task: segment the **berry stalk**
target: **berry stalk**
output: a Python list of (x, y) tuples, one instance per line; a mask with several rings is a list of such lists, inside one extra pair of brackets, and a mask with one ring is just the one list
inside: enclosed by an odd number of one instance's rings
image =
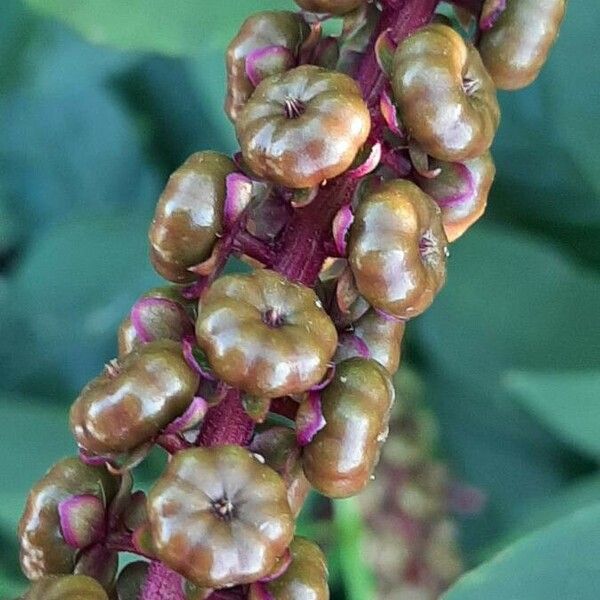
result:
[[(319, 273), (333, 243), (332, 224), (335, 215), (342, 206), (349, 204), (358, 184), (358, 179), (349, 172), (322, 185), (315, 200), (305, 208), (298, 209), (285, 228), (275, 253), (278, 258), (273, 261), (273, 269), (289, 279), (312, 287), (315, 283)], [(379, 109), (379, 97), (384, 85), (385, 77), (378, 64), (374, 52), (375, 40), (384, 31), (390, 29), (393, 41), (400, 41), (431, 20), (438, 0), (391, 0), (385, 6), (366, 53), (359, 66), (358, 82), (372, 115), (375, 133), (381, 128), (376, 125), (384, 121)], [(198, 439), (199, 445), (208, 446), (223, 444), (247, 444), (253, 429), (253, 422), (244, 411), (237, 391), (232, 390), (222, 402), (208, 413)], [(184, 599), (181, 589), (182, 578), (160, 563), (153, 563), (141, 596), (141, 600)], [(238, 246), (244, 248), (246, 240), (237, 240)], [(256, 255), (256, 249), (248, 253)]]

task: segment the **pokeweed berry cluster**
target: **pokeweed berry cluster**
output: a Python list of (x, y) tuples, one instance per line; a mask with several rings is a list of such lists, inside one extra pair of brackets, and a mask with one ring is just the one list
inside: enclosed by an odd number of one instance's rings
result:
[[(500, 119), (495, 87), (514, 89), (532, 82), (544, 62), (564, 14), (566, 0), (456, 0), (456, 10), (466, 29), (460, 34), (437, 12), (437, 0), (296, 0), (302, 12), (262, 12), (247, 19), (227, 50), (228, 88), (226, 106), (241, 147), (233, 159), (211, 151), (193, 154), (171, 177), (158, 203), (149, 233), (152, 264), (171, 285), (149, 291), (136, 302), (118, 330), (119, 356), (82, 390), (71, 409), (70, 422), (80, 456), (59, 461), (31, 491), (19, 528), (22, 570), (33, 583), (25, 598), (163, 599), (244, 598), (255, 600), (328, 599), (326, 559), (315, 544), (294, 534), (294, 522), (311, 487), (331, 498), (349, 497), (363, 490), (371, 478), (387, 435), (395, 391), (390, 378), (397, 369), (406, 321), (426, 310), (445, 282), (448, 246), (483, 214), (495, 170), (489, 150)], [(148, 494), (133, 490), (132, 469), (158, 444), (170, 454), (168, 466)], [(240, 256), (255, 268), (250, 273), (220, 275), (231, 255)], [(118, 552), (134, 552), (146, 559), (117, 572)], [(324, 35), (323, 24), (329, 17), (343, 20), (340, 36)]]

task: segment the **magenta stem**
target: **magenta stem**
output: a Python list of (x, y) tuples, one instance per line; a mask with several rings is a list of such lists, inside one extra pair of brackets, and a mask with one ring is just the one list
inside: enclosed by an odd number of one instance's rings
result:
[(133, 545), (132, 534), (128, 533), (111, 533), (105, 543), (107, 549), (118, 552), (126, 552), (149, 558), (153, 558), (141, 552)]
[(276, 255), (274, 248), (267, 242), (260, 240), (244, 230), (237, 235), (234, 242), (234, 248), (236, 251), (260, 262), (269, 268), (274, 263)]
[(186, 600), (186, 596), (184, 592), (184, 581), (182, 576), (167, 567), (162, 563), (158, 561), (151, 561), (147, 577), (141, 593), (140, 600)]
[[(290, 279), (312, 287), (316, 281), (323, 263), (334, 244), (332, 233), (332, 222), (339, 209), (349, 203), (358, 183), (356, 179), (345, 174), (324, 184), (316, 198), (310, 205), (297, 210), (285, 229), (274, 251), (276, 258), (269, 253), (269, 260), (264, 261), (258, 256), (253, 256)], [(378, 66), (373, 50), (378, 34), (387, 29), (391, 29), (392, 39), (400, 41), (431, 20), (439, 0), (386, 0), (378, 26), (360, 66), (357, 79), (371, 112), (373, 123), (370, 139), (372, 143), (379, 141), (385, 122), (379, 110), (379, 98), (385, 84), (385, 77)], [(196, 443), (202, 446), (232, 444), (245, 445), (249, 443), (255, 424), (243, 410), (239, 390), (231, 389), (220, 403), (208, 411)], [(160, 563), (152, 562), (140, 600), (184, 600), (181, 583), (181, 577)], [(266, 251), (244, 235), (240, 235), (241, 227), (235, 234), (239, 248), (249, 255), (254, 252), (267, 259)]]
[(254, 422), (246, 413), (243, 408), (239, 390), (231, 388), (220, 403), (209, 410), (205, 418), (196, 443), (200, 446), (214, 446), (232, 444), (245, 445), (249, 443), (254, 427)]

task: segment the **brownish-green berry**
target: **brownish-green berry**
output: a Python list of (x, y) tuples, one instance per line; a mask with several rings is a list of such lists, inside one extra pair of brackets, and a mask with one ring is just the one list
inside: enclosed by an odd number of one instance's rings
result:
[(223, 276), (214, 283), (200, 299), (196, 329), (197, 342), (206, 354), (216, 375), (231, 386), (238, 387), (254, 396), (270, 398), (304, 392), (323, 378), (337, 345), (337, 330), (312, 289), (292, 282), (272, 271), (260, 269), (248, 275), (239, 274)]
[(244, 159), (254, 173), (273, 182), (292, 188), (311, 188), (346, 171), (367, 139), (370, 129), (370, 114), (356, 82), (345, 74), (310, 65), (304, 65), (286, 72), (266, 78), (258, 86), (242, 110), (236, 124), (236, 132)]
[(193, 399), (199, 383), (199, 375), (189, 367), (183, 356), (180, 344), (171, 340), (162, 340), (148, 343), (132, 351), (93, 380), (84, 388), (71, 408), (70, 419), (71, 429), (80, 448), (91, 454), (106, 455), (128, 452), (151, 440), (169, 423), (184, 412)]
[(178, 283), (192, 282), (196, 276), (187, 269), (208, 259), (219, 236), (222, 232), (224, 203), (226, 195), (226, 176), (235, 171), (235, 165), (227, 156), (213, 152), (199, 152), (192, 155), (171, 176), (158, 202), (149, 232), (151, 260), (158, 273), (168, 280)]
[(446, 272), (447, 241), (442, 224), (440, 208), (430, 197), (414, 184), (406, 180), (392, 180), (382, 185), (362, 200), (357, 209), (349, 238), (349, 260), (358, 290), (373, 307), (395, 318), (406, 319), (419, 315), (429, 306), (445, 282)]
[(266, 576), (284, 553), (293, 537), (294, 522), (287, 499), (287, 491), (282, 478), (248, 451), (238, 446), (217, 446), (209, 448), (195, 448), (177, 453), (148, 495), (148, 509), (154, 548), (159, 559), (201, 588), (218, 588), (250, 583)]
[(490, 147), (498, 125), (500, 115), (495, 86), (484, 66), (477, 50), (450, 27), (437, 23), (422, 28), (401, 42), (396, 50), (393, 61), (392, 85), (401, 120), (409, 135), (427, 154), (444, 161), (457, 161), (480, 156)]
[(65, 576), (47, 576), (34, 583), (25, 594), (21, 600), (109, 600), (108, 595), (99, 583), (90, 577), (82, 575), (67, 575)]
[[(321, 406), (325, 424), (304, 449), (303, 456), (303, 467), (307, 478), (316, 490), (329, 497), (340, 498), (351, 496), (359, 492), (367, 485), (379, 458), (380, 448), (387, 436), (390, 411), (394, 400), (394, 390), (388, 373), (377, 361), (359, 358), (352, 358), (338, 364), (332, 381), (321, 393)], [(303, 408), (301, 404), (297, 419), (302, 418)]]
[(67, 543), (61, 529), (59, 510), (59, 504), (76, 496), (93, 496), (103, 503), (108, 504), (116, 494), (120, 483), (120, 478), (109, 474), (105, 468), (88, 466), (75, 457), (63, 459), (53, 466), (38, 483), (34, 485), (29, 493), (23, 514), (19, 523), (20, 561), (23, 572), (31, 580), (36, 580), (46, 575), (70, 574), (74, 571), (77, 549)]
[(241, 110), (254, 90), (255, 85), (248, 76), (247, 59), (260, 63), (260, 74), (261, 78), (286, 70), (296, 63), (301, 45), (309, 37), (310, 29), (300, 14), (289, 11), (266, 11), (252, 14), (242, 25), (239, 31), (228, 47), (226, 55), (227, 77), (227, 93), (225, 105), (226, 112), (232, 121), (236, 121)]
[(483, 62), (498, 88), (509, 90), (523, 88), (535, 80), (544, 64), (557, 37), (566, 9), (566, 0), (507, 0), (505, 9), (491, 29), (483, 32), (479, 46)]
[(283, 574), (271, 581), (252, 584), (249, 591), (248, 600), (303, 600), (329, 600), (329, 590), (327, 582), (328, 576), (327, 564), (324, 554), (316, 544), (309, 540), (301, 537), (295, 537), (290, 546), (291, 562)]

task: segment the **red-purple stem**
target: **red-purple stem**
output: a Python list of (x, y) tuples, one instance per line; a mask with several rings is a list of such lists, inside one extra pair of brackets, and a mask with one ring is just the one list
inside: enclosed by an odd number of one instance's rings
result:
[[(313, 202), (306, 207), (298, 209), (286, 227), (274, 251), (275, 258), (271, 255), (262, 255), (264, 249), (245, 236), (240, 237), (237, 247), (265, 264), (292, 280), (311, 286), (315, 284), (324, 261), (329, 254), (333, 243), (332, 234), (332, 222), (339, 209), (350, 202), (358, 182), (355, 178), (343, 175), (324, 184)], [(386, 0), (380, 21), (360, 66), (357, 79), (370, 110), (373, 121), (370, 142), (379, 141), (384, 121), (379, 111), (379, 97), (385, 84), (385, 78), (378, 65), (373, 50), (376, 38), (383, 30), (390, 29), (394, 41), (400, 41), (431, 20), (439, 0)], [(228, 444), (246, 445), (250, 440), (254, 424), (243, 409), (239, 391), (232, 389), (218, 405), (208, 411), (197, 441), (197, 445), (208, 446)], [(181, 577), (160, 563), (153, 561), (140, 600), (184, 600), (181, 583)], [(255, 255), (259, 252), (266, 261)]]
[(235, 250), (248, 256), (253, 259), (257, 260), (269, 268), (274, 263), (276, 255), (274, 248), (270, 244), (255, 237), (246, 231), (241, 231), (236, 237), (234, 243), (234, 248)]
[(181, 575), (170, 569), (162, 563), (158, 561), (151, 561), (147, 577), (141, 595), (141, 600), (186, 600), (186, 596), (184, 592), (184, 581)]
[(214, 446), (232, 444), (245, 445), (249, 443), (254, 427), (254, 422), (243, 409), (239, 390), (231, 388), (227, 393), (224, 399), (217, 405), (209, 410), (205, 418), (197, 440), (197, 446)]

